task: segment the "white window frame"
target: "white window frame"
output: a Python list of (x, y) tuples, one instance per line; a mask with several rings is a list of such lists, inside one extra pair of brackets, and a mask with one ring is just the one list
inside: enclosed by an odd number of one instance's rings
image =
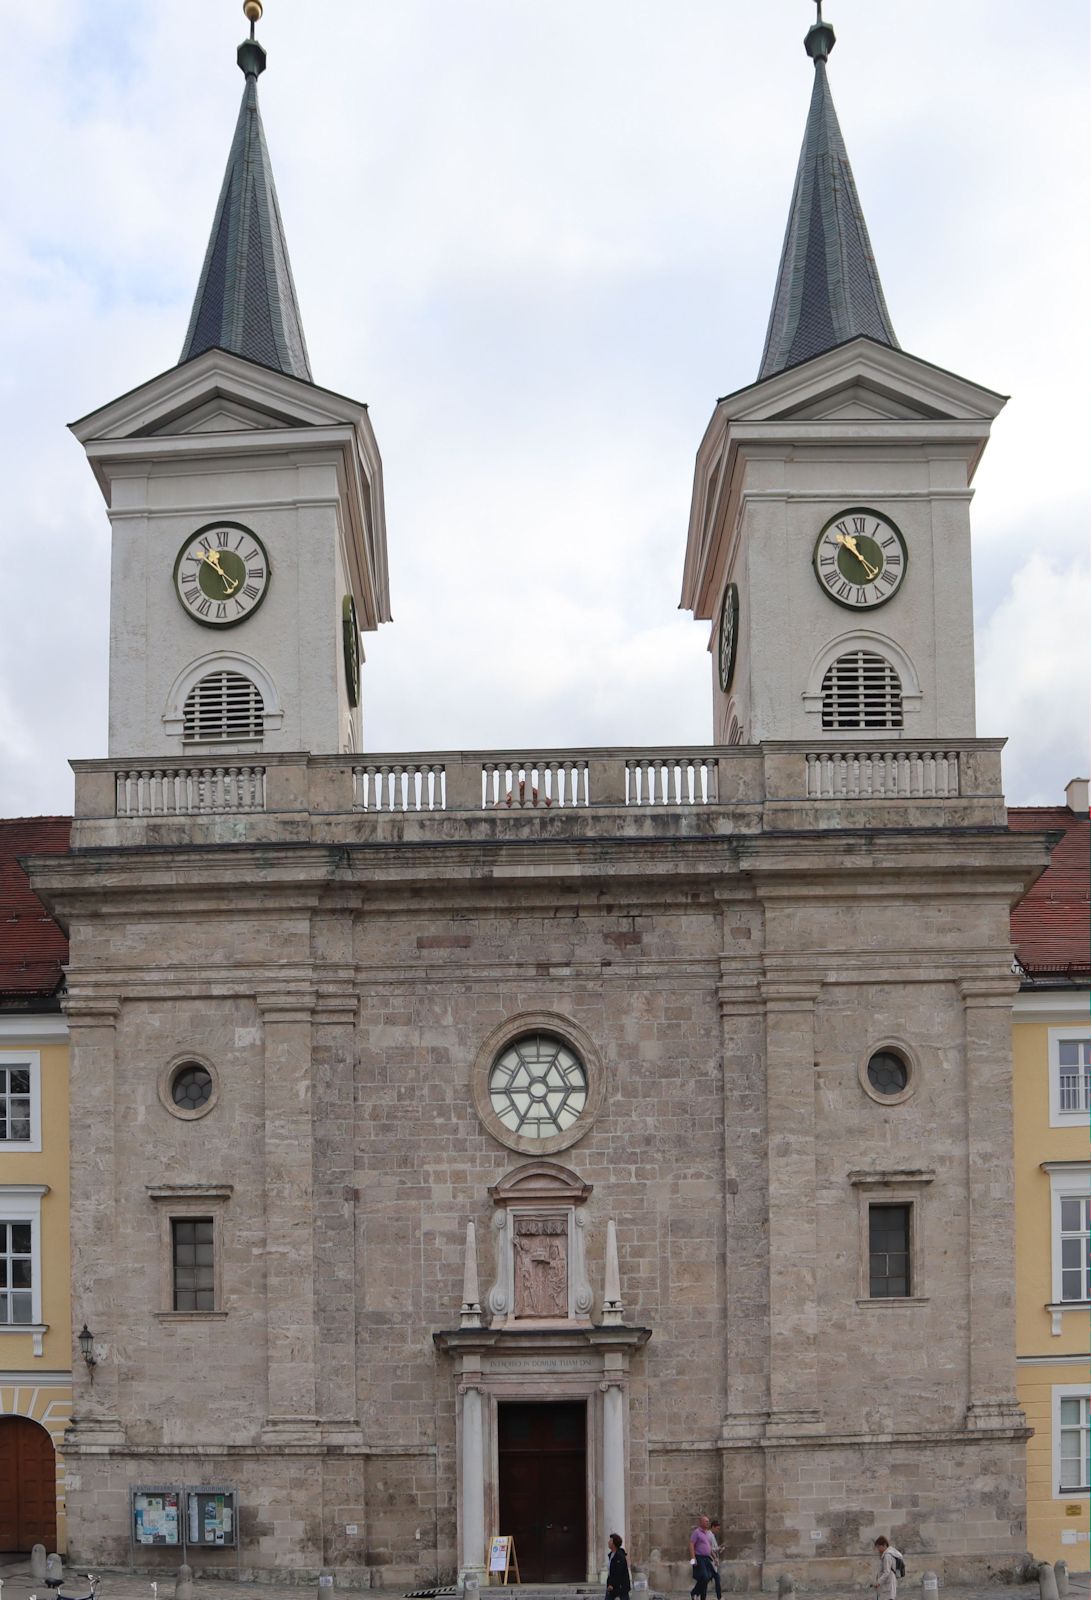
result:
[(1060, 1102), (1060, 1043), (1065, 1042), (1091, 1040), (1091, 1022), (1080, 1026), (1051, 1027), (1048, 1031), (1049, 1090), (1049, 1118), (1051, 1127), (1081, 1127), (1087, 1130), (1091, 1123), (1088, 1110), (1063, 1111)]
[(1051, 1190), (1051, 1215), (1050, 1220), (1052, 1276), (1051, 1290), (1052, 1300), (1049, 1308), (1054, 1314), (1055, 1333), (1061, 1332), (1056, 1320), (1060, 1312), (1071, 1309), (1087, 1309), (1089, 1299), (1067, 1300), (1062, 1298), (1061, 1235), (1061, 1203), (1063, 1199), (1080, 1199), (1086, 1201), (1091, 1195), (1091, 1162), (1073, 1162), (1042, 1163), (1049, 1175)]
[(0, 1137), (0, 1154), (5, 1155), (20, 1153), (40, 1153), (42, 1149), (41, 1124), (41, 1053), (35, 1049), (0, 1051), (0, 1068), (11, 1068), (28, 1067), (30, 1071), (30, 1138), (26, 1141)]
[[(1078, 1488), (1062, 1488), (1061, 1467), (1061, 1402), (1065, 1399), (1080, 1399), (1091, 1402), (1091, 1384), (1061, 1384), (1052, 1386), (1052, 1490), (1054, 1499), (1070, 1499), (1074, 1497), (1091, 1495), (1091, 1484)], [(1081, 1453), (1081, 1461), (1086, 1458)]]
[(32, 1315), (30, 1323), (14, 1323), (0, 1322), (0, 1336), (31, 1336), (34, 1356), (42, 1356), (42, 1340), (47, 1328), (42, 1319), (41, 1212), (42, 1197), (49, 1192), (49, 1186), (42, 1184), (0, 1185), (0, 1222), (29, 1222), (31, 1226)]

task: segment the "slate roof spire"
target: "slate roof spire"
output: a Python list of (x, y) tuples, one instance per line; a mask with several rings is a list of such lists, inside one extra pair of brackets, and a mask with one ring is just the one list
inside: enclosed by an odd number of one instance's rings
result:
[(262, 10), (259, 0), (246, 0), (243, 9), (251, 24), (250, 37), (238, 47), (237, 60), (246, 80), (238, 119), (179, 365), (216, 346), (309, 382), (312, 377), (278, 201), (258, 104), (257, 79), (266, 66), (266, 52), (255, 36), (255, 24)]
[(834, 28), (822, 20), (822, 3), (818, 0), (818, 17), (805, 36), (805, 47), (814, 64), (814, 83), (759, 378), (763, 379), (808, 359), (858, 335), (866, 335), (890, 347), (898, 348), (828, 83), (826, 64), (835, 42)]

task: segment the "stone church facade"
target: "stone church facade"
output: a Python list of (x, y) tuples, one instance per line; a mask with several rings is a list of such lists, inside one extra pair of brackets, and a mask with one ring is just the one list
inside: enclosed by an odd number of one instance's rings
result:
[[(712, 629), (714, 745), (696, 748), (364, 755), (359, 730), (359, 635), (389, 618), (381, 463), (366, 408), (313, 384), (256, 97), (265, 54), (253, 36), (239, 50), (247, 87), (181, 363), (74, 426), (106, 497), (114, 538), (110, 758), (78, 763), (73, 851), (33, 864), (33, 884), (70, 933), (74, 1318), (94, 1333), (93, 1367), (76, 1360), (76, 1417), (68, 1437), (70, 1549), (81, 1563), (129, 1562), (134, 1490), (231, 1487), (238, 1511), (222, 1542), (190, 1552), (203, 1570), (388, 1584), (483, 1573), (490, 1535), (514, 1534), (525, 1579), (594, 1578), (616, 1528), (655, 1585), (687, 1583), (686, 1540), (695, 1513), (719, 1510), (733, 1582), (848, 1580), (880, 1531), (949, 1579), (1012, 1562), (1024, 1547), (1024, 1420), (1014, 1396), (1009, 908), (1045, 863), (1045, 843), (1007, 830), (997, 741), (974, 732), (969, 547), (970, 483), (1001, 398), (900, 351), (888, 318), (825, 76), (834, 33), (822, 22), (807, 34), (815, 85), (760, 380), (718, 404), (699, 454), (682, 598)], [(138, 1565), (177, 1566), (179, 1551), (139, 1545)]]

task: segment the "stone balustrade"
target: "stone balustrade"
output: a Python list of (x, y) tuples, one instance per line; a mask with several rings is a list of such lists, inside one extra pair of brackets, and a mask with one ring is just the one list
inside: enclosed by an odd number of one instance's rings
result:
[(877, 738), (839, 739), (833, 744), (774, 741), (762, 745), (324, 756), (264, 753), (259, 761), (210, 761), (207, 756), (165, 762), (75, 761), (77, 825), (112, 824), (107, 830), (84, 827), (81, 838), (104, 843), (129, 837), (122, 829), (183, 818), (233, 819), (236, 830), (247, 818), (290, 819), (297, 836), (301, 813), (317, 819), (353, 818), (348, 833), (412, 823), (423, 839), (433, 818), (492, 818), (492, 834), (501, 818), (567, 817), (585, 833), (610, 812), (610, 832), (646, 831), (648, 818), (692, 819), (670, 824), (717, 834), (860, 826), (1004, 825), (999, 741), (974, 739), (912, 746)]

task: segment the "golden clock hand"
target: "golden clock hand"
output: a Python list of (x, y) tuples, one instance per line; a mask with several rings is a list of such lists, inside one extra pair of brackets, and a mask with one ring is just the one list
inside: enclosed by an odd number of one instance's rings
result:
[(225, 596), (230, 596), (239, 585), (239, 580), (230, 578), (221, 565), (219, 551), (214, 550), (207, 553), (204, 558), (213, 569), (220, 576), (225, 588)]
[(836, 541), (850, 551), (863, 567), (868, 580), (873, 580), (878, 574), (879, 569), (867, 561), (859, 550), (854, 536), (846, 536), (837, 532)]

